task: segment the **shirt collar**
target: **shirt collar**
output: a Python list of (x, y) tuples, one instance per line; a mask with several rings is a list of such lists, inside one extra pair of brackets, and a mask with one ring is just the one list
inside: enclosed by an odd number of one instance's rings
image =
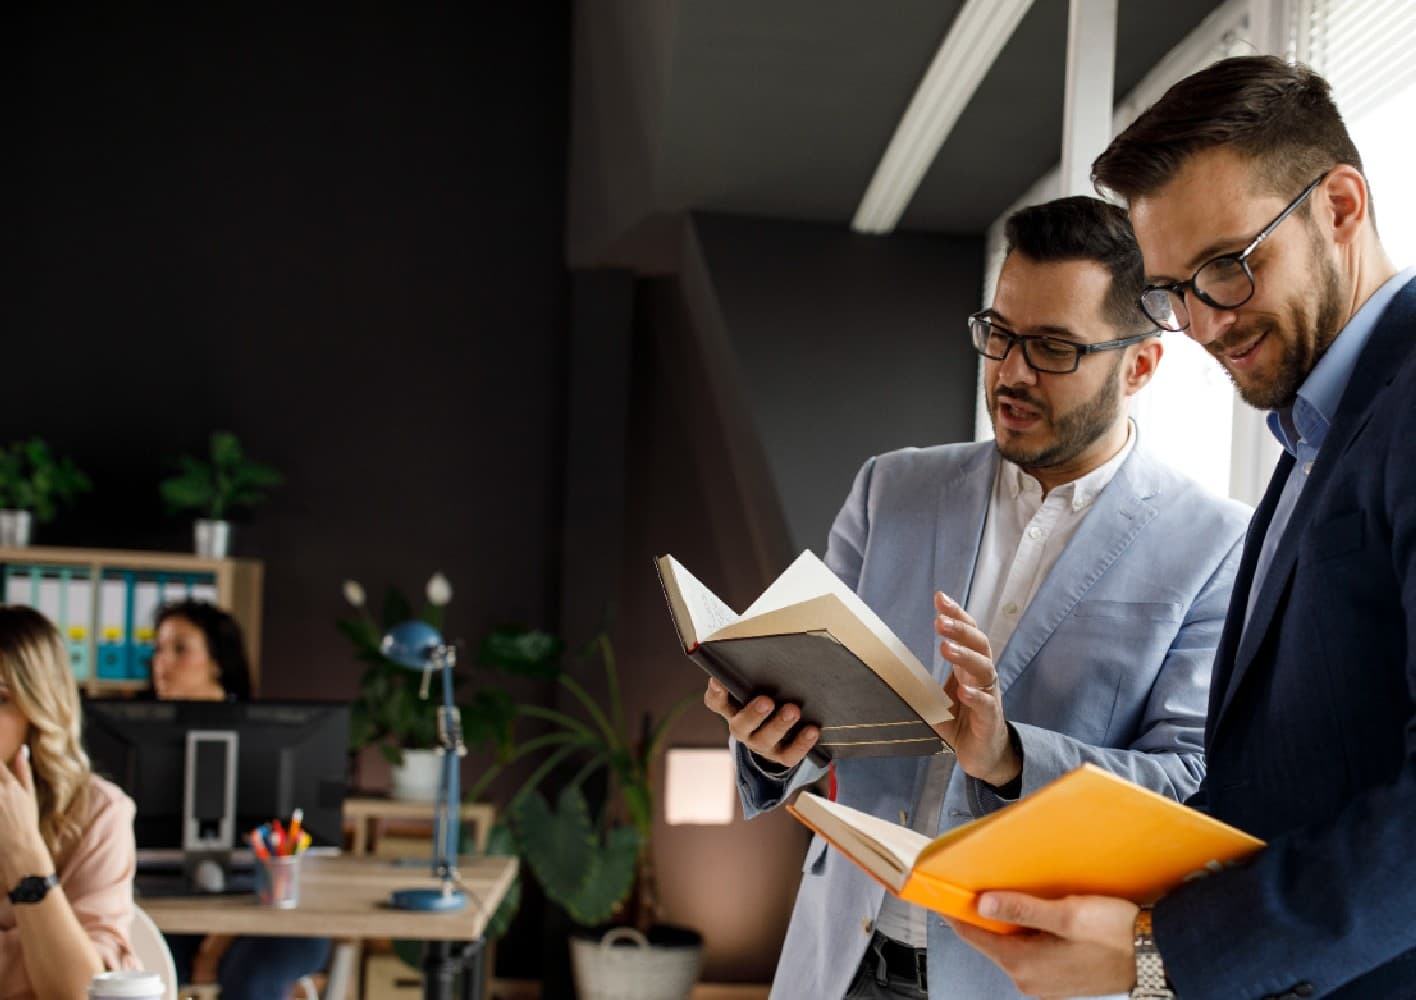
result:
[(1347, 323), (1303, 382), (1292, 407), (1271, 411), (1266, 418), (1269, 428), (1285, 450), (1297, 457), (1300, 442), (1313, 452), (1321, 447), (1353, 371), (1381, 315), (1400, 289), (1416, 275), (1416, 266), (1397, 273), (1376, 290)]
[[(1083, 476), (1059, 486), (1049, 494), (1069, 499), (1069, 506), (1075, 511), (1083, 510), (1090, 505), (1109, 483), (1134, 448), (1136, 437), (1133, 421), (1127, 419), (1127, 438), (1121, 449), (1109, 460)], [(1000, 473), (1007, 496), (1015, 501), (1023, 495), (1040, 498), (1042, 492), (1040, 482), (1014, 463), (1004, 458), (1000, 465)]]

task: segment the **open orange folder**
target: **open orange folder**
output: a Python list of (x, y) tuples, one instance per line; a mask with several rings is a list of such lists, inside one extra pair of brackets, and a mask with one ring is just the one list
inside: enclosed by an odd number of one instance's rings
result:
[(992, 931), (1009, 933), (1018, 927), (980, 916), (974, 907), (978, 893), (988, 890), (1015, 890), (1047, 898), (1093, 893), (1149, 903), (1180, 883), (1248, 857), (1264, 846), (1261, 840), (1087, 763), (1020, 801), (932, 840), (910, 829), (808, 793), (801, 794), (787, 810), (900, 898)]

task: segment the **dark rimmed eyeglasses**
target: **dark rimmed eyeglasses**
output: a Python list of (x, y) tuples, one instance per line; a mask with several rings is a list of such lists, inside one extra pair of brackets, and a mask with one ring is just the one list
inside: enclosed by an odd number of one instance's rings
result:
[(990, 317), (986, 310), (970, 316), (968, 321), (973, 345), (977, 352), (989, 360), (1004, 361), (1015, 343), (1021, 345), (1024, 360), (1034, 371), (1050, 374), (1068, 374), (1076, 371), (1083, 356), (1099, 352), (1121, 349), (1158, 335), (1159, 330), (1097, 343), (1081, 343), (1051, 335), (1020, 335), (1000, 325)]
[(1235, 309), (1245, 304), (1255, 294), (1255, 280), (1247, 258), (1317, 189), (1329, 172), (1325, 172), (1309, 184), (1242, 250), (1217, 256), (1200, 265), (1189, 280), (1146, 286), (1140, 296), (1140, 305), (1146, 316), (1164, 330), (1178, 332), (1188, 328), (1191, 320), (1185, 298), (1187, 289), (1206, 305), (1219, 310)]

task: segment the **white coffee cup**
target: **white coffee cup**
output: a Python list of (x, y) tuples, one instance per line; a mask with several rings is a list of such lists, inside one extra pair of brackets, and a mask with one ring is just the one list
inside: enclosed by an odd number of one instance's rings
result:
[(103, 972), (93, 977), (88, 988), (88, 997), (92, 1000), (165, 1000), (166, 990), (160, 975), (154, 972), (128, 971)]

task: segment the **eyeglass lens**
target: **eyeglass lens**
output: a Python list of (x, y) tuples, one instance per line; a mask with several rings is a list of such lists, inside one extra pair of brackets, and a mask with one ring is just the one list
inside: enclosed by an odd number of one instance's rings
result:
[(998, 327), (986, 319), (978, 318), (971, 321), (971, 330), (975, 349), (990, 360), (1004, 360), (1014, 340), (1020, 344), (1026, 361), (1035, 370), (1055, 374), (1070, 373), (1076, 369), (1079, 356), (1077, 346), (1067, 341), (1050, 337), (1020, 337)]
[[(1208, 305), (1220, 309), (1235, 308), (1247, 302), (1255, 290), (1252, 276), (1242, 261), (1230, 256), (1210, 260), (1198, 270), (1193, 279), (1194, 294)], [(1189, 325), (1190, 317), (1183, 293), (1175, 289), (1153, 288), (1143, 292), (1142, 305), (1149, 318), (1163, 328), (1174, 331), (1182, 330)]]

